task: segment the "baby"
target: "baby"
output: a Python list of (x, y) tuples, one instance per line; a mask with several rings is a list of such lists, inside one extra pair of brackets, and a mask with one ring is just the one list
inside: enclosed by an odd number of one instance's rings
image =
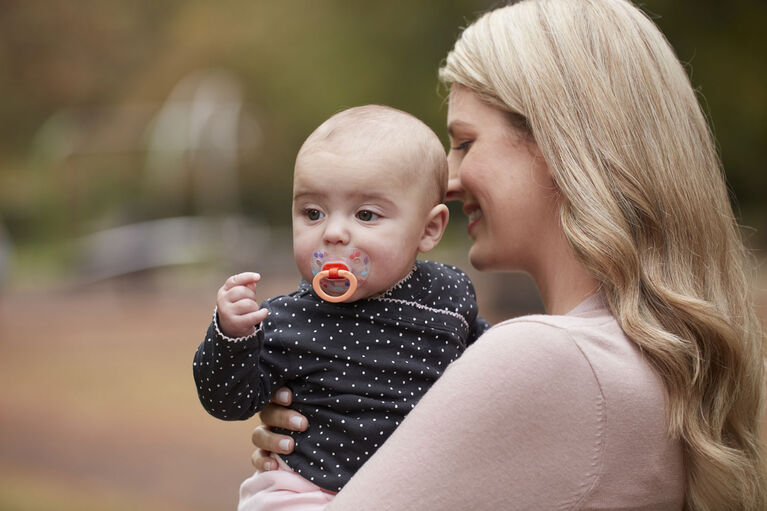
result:
[(447, 158), (438, 137), (423, 123), (407, 113), (389, 107), (370, 105), (348, 109), (329, 118), (307, 138), (296, 157), (293, 187), (293, 252), (302, 280), (297, 291), (258, 302), (256, 291), (259, 273), (243, 273), (230, 277), (218, 292), (217, 308), (206, 336), (195, 355), (194, 374), (201, 403), (209, 413), (223, 420), (246, 420), (264, 407), (277, 387), (288, 384), (294, 395), (294, 408), (309, 418), (310, 428), (304, 433), (286, 432), (295, 439), (295, 452), (278, 460), (282, 470), (256, 474), (242, 483), (239, 510), (280, 509), (323, 507), (377, 449), (448, 366), (490, 325), (478, 316), (474, 290), (469, 278), (455, 267), (417, 259), (418, 254), (432, 250), (441, 239), (450, 215), (443, 202), (447, 183)]

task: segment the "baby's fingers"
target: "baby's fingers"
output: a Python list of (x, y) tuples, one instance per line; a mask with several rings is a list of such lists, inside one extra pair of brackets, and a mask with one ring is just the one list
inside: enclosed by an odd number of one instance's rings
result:
[(267, 308), (243, 314), (234, 314), (236, 315), (222, 314), (219, 315), (220, 325), (225, 334), (230, 337), (241, 337), (250, 335), (254, 332), (254, 328), (265, 319), (268, 314)]
[(254, 312), (249, 313), (243, 316), (242, 317), (244, 321), (253, 325), (257, 325), (263, 321), (268, 315), (268, 309), (262, 308)]
[(227, 279), (222, 289), (223, 291), (227, 291), (232, 288), (237, 286), (244, 285), (249, 286), (250, 284), (254, 284), (259, 281), (261, 277), (260, 274), (252, 272), (244, 272), (232, 276)]
[(258, 309), (257, 294), (255, 290), (256, 283), (252, 283), (249, 285), (238, 285), (228, 289), (224, 285), (219, 290), (217, 296), (217, 305), (221, 308), (227, 304), (234, 304), (240, 302), (244, 302), (238, 310), (238, 314), (248, 312), (247, 307), (243, 308), (243, 304), (250, 302), (250, 308), (253, 312)]

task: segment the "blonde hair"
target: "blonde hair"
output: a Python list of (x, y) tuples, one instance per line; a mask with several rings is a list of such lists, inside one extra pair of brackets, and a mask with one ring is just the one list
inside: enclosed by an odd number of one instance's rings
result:
[(668, 434), (683, 441), (686, 470), (686, 508), (698, 510), (767, 510), (764, 452), (760, 440), (765, 385), (762, 335), (750, 290), (748, 258), (733, 215), (721, 167), (710, 132), (685, 71), (661, 32), (642, 12), (625, 0), (525, 0), (485, 14), (463, 32), (439, 73), (443, 83), (465, 85), (489, 103), (526, 119), (526, 127), (539, 147), (561, 192), (560, 220), (564, 234), (580, 260), (600, 282), (611, 309), (626, 334), (641, 348), (664, 382), (667, 393)]
[(403, 166), (412, 176), (414, 180), (429, 184), (428, 193), (436, 205), (444, 200), (448, 178), (447, 160), (444, 148), (437, 135), (423, 122), (411, 114), (388, 106), (371, 104), (349, 108), (335, 114), (324, 122), (309, 135), (298, 152), (297, 160), (316, 150), (332, 148), (372, 158), (385, 158), (397, 167)]

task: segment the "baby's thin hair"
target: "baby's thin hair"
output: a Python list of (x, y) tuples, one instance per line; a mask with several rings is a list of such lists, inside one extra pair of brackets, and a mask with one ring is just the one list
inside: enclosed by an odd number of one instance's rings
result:
[(435, 133), (424, 123), (413, 115), (389, 106), (373, 104), (349, 108), (336, 113), (324, 122), (309, 135), (298, 152), (297, 160), (311, 152), (331, 146), (336, 150), (342, 149), (352, 154), (380, 155), (384, 154), (407, 166), (415, 179), (430, 173), (433, 179), (435, 203), (443, 202), (446, 192), (448, 176), (447, 162), (444, 147)]

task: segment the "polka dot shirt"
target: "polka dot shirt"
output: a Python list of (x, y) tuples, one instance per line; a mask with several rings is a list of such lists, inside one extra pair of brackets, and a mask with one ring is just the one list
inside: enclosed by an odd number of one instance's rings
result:
[(293, 408), (307, 416), (310, 426), (306, 433), (279, 431), (295, 438), (295, 451), (283, 458), (290, 467), (307, 479), (328, 490), (338, 491), (386, 439), (451, 362), (460, 356), (467, 346), (490, 326), (478, 316), (474, 290), (469, 278), (457, 268), (430, 261), (418, 260), (410, 274), (388, 291), (378, 296), (350, 303), (333, 304), (319, 299), (305, 280), (294, 293), (265, 300), (261, 305), (269, 309), (269, 315), (252, 336), (236, 339), (228, 338), (220, 332), (215, 314), (206, 336), (195, 355), (194, 374), (200, 400), (209, 413), (222, 420), (245, 420), (267, 405), (273, 390), (286, 384), (294, 393)]

